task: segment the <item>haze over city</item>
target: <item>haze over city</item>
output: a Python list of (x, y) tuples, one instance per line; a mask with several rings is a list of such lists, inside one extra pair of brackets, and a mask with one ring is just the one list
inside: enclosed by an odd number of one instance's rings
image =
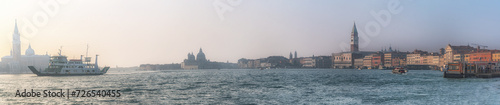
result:
[[(360, 33), (360, 50), (371, 51), (377, 51), (384, 47), (391, 47), (404, 51), (411, 51), (417, 49), (436, 52), (447, 44), (464, 45), (471, 43), (487, 45), (489, 49), (500, 49), (497, 41), (500, 37), (500, 31), (497, 26), (500, 22), (499, 1), (441, 0), (418, 0), (384, 1), (354, 0), (344, 1), (322, 0), (311, 1), (295, 0), (278, 0), (274, 1), (262, 0), (244, 0), (231, 4), (224, 0), (203, 0), (133, 1), (111, 0), (107, 1), (87, 0), (60, 1), (46, 0), (15, 0), (10, 1), (0, 1), (0, 38), (0, 56), (9, 56), (15, 21), (17, 19), (21, 35), (21, 45), (23, 53), (30, 43), (36, 54), (44, 54), (55, 55), (62, 45), (63, 54), (71, 58), (77, 58), (81, 55), (85, 55), (86, 45), (90, 45), (89, 56), (100, 54), (100, 65), (116, 66), (135, 66), (146, 63), (158, 64), (171, 63), (180, 63), (191, 52), (197, 53), (201, 47), (209, 60), (223, 62), (236, 62), (241, 58), (261, 58), (273, 55), (287, 56), (291, 52), (297, 51), (299, 56), (330, 55), (335, 52), (346, 51), (341, 46), (347, 49), (354, 20), (358, 29), (365, 33)], [(391, 6), (397, 7), (398, 13), (392, 12), (386, 26), (381, 25), (376, 14), (382, 11), (389, 11)], [(366, 27), (373, 22), (378, 23), (380, 29), (378, 34), (368, 35)], [(222, 5), (233, 10), (221, 14), (217, 7)], [(51, 5), (52, 10), (57, 12), (47, 12), (43, 9), (49, 4), (56, 3), (56, 9)], [(30, 26), (27, 22), (31, 22), (32, 29), (37, 29), (36, 33), (28, 32), (25, 27)]]

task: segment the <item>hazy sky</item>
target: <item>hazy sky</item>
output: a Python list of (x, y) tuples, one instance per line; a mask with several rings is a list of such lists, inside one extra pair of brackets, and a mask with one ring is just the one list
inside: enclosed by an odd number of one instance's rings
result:
[[(146, 63), (158, 64), (171, 63), (178, 63), (187, 58), (187, 53), (192, 52), (196, 54), (201, 46), (209, 60), (222, 62), (236, 62), (241, 58), (255, 59), (275, 55), (287, 56), (292, 51), (297, 51), (300, 56), (325, 55), (346, 50), (354, 20), (361, 35), (360, 50), (369, 51), (374, 51), (390, 45), (403, 51), (410, 51), (417, 49), (436, 51), (449, 43), (455, 45), (473, 43), (486, 45), (493, 49), (500, 49), (499, 41), (500, 37), (500, 0), (403, 0), (399, 1), (381, 0), (78, 0), (63, 0), (59, 1), (49, 0), (0, 0), (0, 56), (9, 55), (15, 18), (17, 19), (22, 38), (22, 50), (23, 54), (30, 42), (36, 54), (46, 54), (55, 55), (60, 46), (63, 46), (63, 54), (71, 58), (76, 58), (85, 54), (86, 44), (90, 44), (89, 53), (93, 57), (96, 53), (100, 55), (100, 65), (117, 66), (135, 66)], [(390, 20), (385, 16), (380, 16), (384, 23), (377, 21), (378, 16), (371, 13), (380, 14), (385, 12), (390, 14)], [(392, 7), (396, 7), (397, 13), (391, 12)], [(219, 13), (222, 10), (232, 10)]]

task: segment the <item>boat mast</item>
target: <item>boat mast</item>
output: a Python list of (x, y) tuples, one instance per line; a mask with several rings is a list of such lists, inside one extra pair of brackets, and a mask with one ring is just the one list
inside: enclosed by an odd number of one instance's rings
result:
[(85, 60), (86, 64), (88, 65), (90, 61), (87, 62), (88, 56), (88, 51), (89, 47), (88, 49), (89, 46), (87, 42), (87, 47), (86, 51)]
[(88, 57), (88, 47), (89, 47), (87, 43), (86, 55), (85, 57)]
[(58, 52), (59, 56), (62, 56), (62, 49), (61, 51), (62, 47), (63, 46), (60, 46), (59, 53)]

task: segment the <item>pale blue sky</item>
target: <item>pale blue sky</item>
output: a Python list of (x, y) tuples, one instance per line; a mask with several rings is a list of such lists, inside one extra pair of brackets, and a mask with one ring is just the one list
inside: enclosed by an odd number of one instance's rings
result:
[[(0, 56), (8, 55), (11, 47), (10, 42), (15, 19), (18, 19), (20, 27), (27, 26), (23, 20), (34, 22), (33, 17), (42, 14), (49, 16), (47, 22), (41, 18), (33, 25), (38, 30), (36, 34), (29, 34), (20, 28), (23, 37), (22, 52), (26, 49), (29, 42), (38, 54), (55, 54), (59, 46), (63, 46), (63, 54), (76, 58), (85, 53), (86, 44), (90, 44), (90, 54), (100, 54), (100, 65), (136, 66), (143, 63), (159, 64), (164, 63), (179, 63), (186, 58), (188, 52), (197, 52), (201, 46), (209, 60), (224, 62), (235, 62), (240, 58), (248, 58), (253, 59), (276, 55), (288, 56), (290, 51), (297, 51), (300, 56), (325, 55), (342, 51), (341, 43), (348, 43), (353, 23), (355, 20), (359, 30), (367, 36), (366, 27), (369, 22), (380, 24), (370, 12), (387, 11), (390, 0), (242, 0), (239, 5), (231, 5), (225, 0), (219, 0), (222, 4), (227, 5), (234, 10), (223, 14), (224, 19), (220, 18), (213, 4), (216, 0), (101, 0), (72, 0), (67, 2), (57, 2), (59, 9), (51, 16), (43, 10), (44, 3), (51, 0), (1, 0), (0, 5), (0, 37), (4, 37), (0, 41)], [(360, 40), (362, 50), (375, 51), (382, 47), (391, 45), (404, 51), (410, 51), (417, 49), (436, 51), (449, 43), (455, 45), (473, 43), (487, 45), (492, 49), (500, 49), (499, 41), (500, 37), (498, 26), (500, 22), (500, 0), (401, 0), (398, 6), (402, 10), (397, 14), (391, 14), (390, 24), (380, 27), (380, 33)]]

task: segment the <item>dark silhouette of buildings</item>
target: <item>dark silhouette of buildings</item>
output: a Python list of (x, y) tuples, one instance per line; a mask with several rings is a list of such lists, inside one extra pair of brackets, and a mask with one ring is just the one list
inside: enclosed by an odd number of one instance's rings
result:
[(184, 69), (190, 70), (191, 69), (233, 69), (238, 68), (237, 65), (237, 64), (226, 62), (212, 62), (209, 60), (207, 60), (205, 55), (202, 49), (200, 47), (200, 49), (196, 57), (197, 58), (195, 58), (193, 53), (188, 53), (188, 59), (185, 59), (184, 62), (181, 63), (181, 68)]

